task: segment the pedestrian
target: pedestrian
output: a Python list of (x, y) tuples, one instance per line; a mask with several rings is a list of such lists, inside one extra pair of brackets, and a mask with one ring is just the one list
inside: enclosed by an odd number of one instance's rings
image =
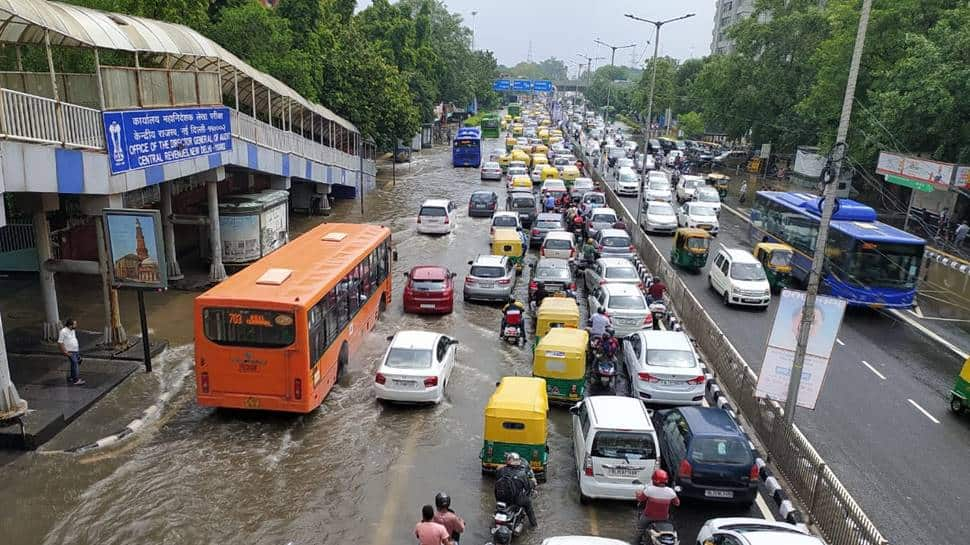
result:
[(960, 224), (955, 231), (955, 237), (954, 241), (955, 245), (958, 250), (962, 248), (964, 242), (967, 237), (970, 230), (967, 220), (963, 220)]
[(424, 505), (422, 508), (422, 520), (418, 522), (415, 528), (415, 534), (418, 540), (418, 545), (453, 545), (452, 541), (445, 526), (434, 521), (435, 511), (431, 505)]
[(69, 375), (67, 379), (71, 385), (80, 386), (87, 383), (79, 377), (79, 369), (81, 361), (78, 341), (76, 335), (77, 322), (73, 319), (69, 318), (64, 321), (64, 327), (60, 330), (57, 343), (62, 354), (68, 359), (69, 365)]
[(437, 511), (434, 517), (433, 521), (440, 524), (446, 528), (452, 540), (456, 545), (459, 543), (461, 534), (465, 531), (465, 524), (463, 520), (455, 511), (450, 508), (451, 500), (447, 493), (439, 492), (435, 498), (435, 503)]
[(739, 191), (739, 202), (743, 203), (747, 200), (748, 187), (746, 181), (742, 181)]

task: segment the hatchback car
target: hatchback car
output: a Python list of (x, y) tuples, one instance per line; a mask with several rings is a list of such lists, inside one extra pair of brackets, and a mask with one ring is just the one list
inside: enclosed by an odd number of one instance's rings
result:
[(612, 228), (617, 222), (617, 214), (612, 208), (595, 208), (589, 214), (589, 219), (586, 228), (588, 237), (593, 238), (599, 230), (603, 229)]
[(592, 498), (604, 498), (629, 501), (635, 499), (636, 493), (643, 482), (648, 482), (653, 471), (660, 466), (658, 440), (650, 416), (643, 404), (632, 398), (621, 396), (591, 396), (571, 407), (575, 462), (581, 502), (586, 503)]
[(652, 201), (673, 202), (672, 187), (665, 175), (660, 177), (651, 176), (655, 171), (651, 171), (646, 184), (643, 199), (647, 201)]
[(594, 191), (588, 191), (581, 197), (579, 207), (580, 211), (584, 216), (588, 215), (591, 210), (598, 208), (606, 207), (606, 200), (605, 196), (602, 192)]
[(583, 177), (578, 177), (573, 183), (572, 189), (570, 187), (570, 195), (573, 200), (580, 200), (583, 195), (588, 192), (595, 190), (595, 184), (591, 178)]
[(566, 192), (567, 189), (562, 179), (548, 179), (543, 182), (539, 193), (553, 193), (557, 197)]
[(444, 398), (446, 387), (455, 363), (458, 341), (441, 334), (424, 331), (400, 331), (390, 339), (390, 344), (375, 375), (374, 389), (377, 400), (416, 403), (440, 403)]
[(446, 314), (452, 312), (454, 299), (453, 278), (457, 275), (446, 268), (438, 266), (417, 266), (405, 275), (407, 282), (404, 287), (403, 298), (404, 311), (411, 313), (442, 313)]
[(539, 184), (542, 180), (542, 172), (546, 165), (539, 165), (534, 167), (529, 174), (530, 178), (534, 185)]
[(666, 153), (665, 160), (667, 166), (672, 167), (676, 164), (677, 157), (684, 157), (684, 154), (681, 150), (673, 149)]
[(500, 211), (493, 214), (490, 228), (489, 243), (490, 245), (496, 228), (512, 228), (521, 231), (522, 227), (518, 214), (514, 212)]
[(709, 284), (713, 290), (723, 297), (725, 305), (734, 304), (767, 308), (770, 303), (771, 297), (770, 285), (768, 281), (762, 264), (749, 252), (739, 249), (730, 249), (722, 247), (715, 256), (708, 273)]
[(677, 216), (673, 207), (669, 202), (655, 201), (644, 203), (641, 218), (641, 226), (646, 233), (674, 233), (678, 225)]
[(664, 465), (672, 477), (672, 484), (681, 487), (680, 496), (713, 501), (752, 504), (756, 498), (760, 474), (748, 439), (726, 410), (709, 407), (679, 407), (660, 411), (654, 412), (654, 424), (660, 439), (661, 455)]
[(613, 167), (614, 171), (613, 175), (614, 179), (618, 179), (619, 171), (624, 168), (634, 168), (634, 163), (633, 159), (623, 157), (616, 160)]
[(692, 201), (684, 204), (677, 210), (678, 226), (683, 227), (699, 228), (705, 230), (716, 236), (719, 231), (719, 224), (717, 214), (714, 208), (708, 204)]
[(635, 248), (629, 235), (625, 230), (609, 228), (611, 229), (601, 229), (593, 239), (598, 257), (612, 257), (632, 260), (636, 253)]
[(630, 284), (608, 283), (590, 290), (588, 298), (590, 313), (596, 312), (600, 309), (604, 309), (611, 320), (616, 337), (623, 337), (646, 327), (651, 327), (653, 323), (652, 316), (645, 299), (644, 295), (639, 287)]
[(498, 198), (495, 192), (489, 191), (474, 191), (469, 198), (468, 211), (469, 216), (474, 217), (489, 217), (493, 215), (497, 208)]
[(694, 193), (693, 200), (697, 202), (706, 204), (710, 206), (714, 209), (716, 215), (719, 215), (721, 208), (721, 200), (717, 190), (712, 187), (698, 187)]
[(810, 534), (808, 530), (802, 527), (783, 522), (754, 518), (732, 517), (730, 518), (717, 518), (706, 521), (698, 533), (697, 538), (698, 543), (712, 543), (718, 545), (825, 545), (821, 539)]
[(726, 151), (715, 156), (712, 161), (715, 167), (730, 168), (734, 168), (744, 164), (748, 161), (749, 153), (743, 150), (732, 150), (730, 151)]
[(614, 188), (617, 195), (638, 196), (640, 185), (640, 177), (631, 167), (621, 167), (618, 171)]
[(552, 231), (564, 231), (563, 218), (561, 214), (555, 213), (539, 213), (530, 231), (530, 245), (535, 246), (540, 245), (544, 240), (547, 234)]
[(531, 278), (529, 285), (529, 295), (531, 300), (533, 294), (538, 287), (538, 283), (542, 282), (546, 293), (550, 294), (566, 290), (567, 289), (575, 291), (576, 287), (571, 266), (568, 260), (559, 258), (541, 257), (532, 269)]
[(577, 252), (574, 236), (571, 232), (561, 231), (549, 231), (546, 235), (540, 246), (539, 252), (541, 257), (551, 257), (570, 260), (571, 261), (575, 259)]
[(537, 214), (535, 197), (529, 189), (522, 191), (510, 191), (507, 196), (506, 209), (517, 213), (522, 225), (527, 228), (531, 226)]
[(636, 332), (623, 340), (623, 357), (625, 366), (628, 370), (632, 392), (644, 402), (675, 405), (700, 405), (704, 398), (706, 379), (702, 365), (690, 339), (685, 333), (677, 331), (645, 331)]
[(490, 161), (483, 164), (480, 170), (480, 180), (490, 180), (501, 181), (503, 176), (503, 172), (499, 163), (497, 162)]
[(642, 283), (638, 271), (629, 259), (610, 257), (601, 257), (584, 270), (584, 279), (587, 291), (591, 290), (595, 287), (610, 283), (619, 283), (642, 287)]
[(456, 223), (456, 209), (452, 201), (444, 199), (430, 199), (425, 201), (420, 208), (416, 223), (417, 232), (428, 234), (447, 234), (454, 230)]
[(683, 175), (680, 179), (676, 191), (677, 198), (679, 202), (684, 202), (692, 200), (696, 190), (706, 184), (703, 178), (699, 176), (689, 175)]
[(516, 282), (516, 274), (514, 265), (507, 256), (480, 255), (474, 260), (468, 262), (471, 267), (464, 280), (463, 297), (466, 301), (474, 300), (504, 302), (509, 300)]

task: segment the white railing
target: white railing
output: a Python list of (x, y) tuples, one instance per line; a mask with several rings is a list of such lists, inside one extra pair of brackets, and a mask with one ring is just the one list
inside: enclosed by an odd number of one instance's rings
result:
[(100, 110), (56, 101), (51, 99), (3, 88), (0, 100), (0, 133), (4, 137), (32, 142), (59, 144), (67, 146), (96, 149), (104, 149), (104, 140)]

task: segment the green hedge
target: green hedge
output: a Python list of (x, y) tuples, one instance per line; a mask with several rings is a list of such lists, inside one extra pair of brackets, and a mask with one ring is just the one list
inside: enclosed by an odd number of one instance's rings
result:
[(475, 115), (471, 116), (464, 121), (463, 126), (467, 127), (471, 127), (480, 126), (482, 119), (483, 115)]

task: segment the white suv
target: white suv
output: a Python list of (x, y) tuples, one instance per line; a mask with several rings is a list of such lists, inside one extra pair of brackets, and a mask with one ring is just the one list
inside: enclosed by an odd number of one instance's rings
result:
[(456, 223), (456, 208), (452, 201), (445, 199), (427, 199), (421, 206), (417, 219), (417, 232), (431, 234), (447, 234), (454, 230)]
[(604, 498), (622, 500), (633, 500), (640, 483), (648, 483), (652, 472), (660, 466), (660, 454), (657, 437), (649, 413), (642, 403), (634, 398), (622, 396), (591, 396), (571, 407), (575, 459), (581, 502), (586, 503), (592, 498)]
[(722, 246), (715, 257), (709, 269), (709, 284), (715, 291), (722, 296), (726, 305), (734, 304), (767, 308), (770, 303), (771, 295), (770, 286), (762, 265), (751, 253), (740, 249), (729, 249)]

